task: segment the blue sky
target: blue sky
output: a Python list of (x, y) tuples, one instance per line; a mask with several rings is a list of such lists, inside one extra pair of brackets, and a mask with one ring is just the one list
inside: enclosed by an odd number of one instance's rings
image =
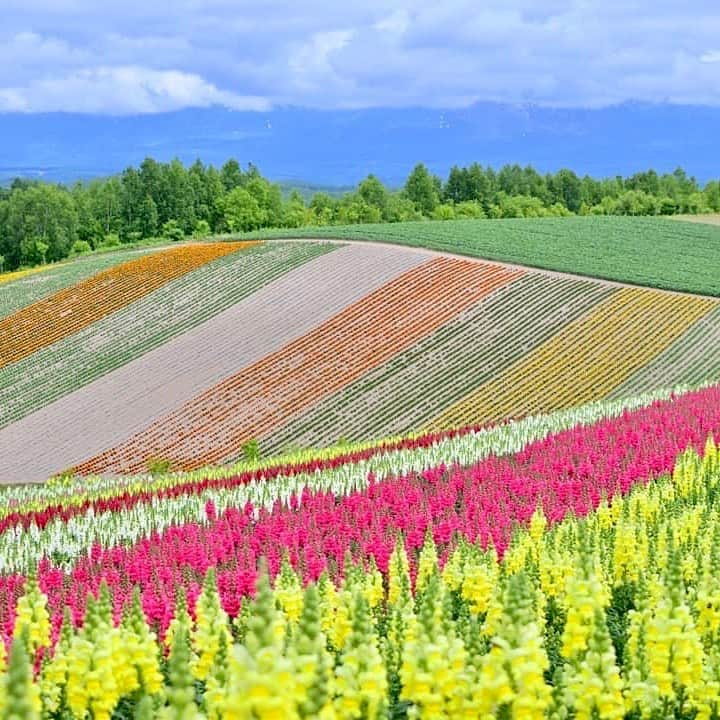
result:
[(40, 112), (61, 111), (112, 114), (150, 113), (220, 104), (233, 109), (265, 110), (281, 105), (329, 108), (404, 107), (463, 107), (482, 100), (567, 107), (600, 107), (631, 100), (720, 106), (720, 6), (717, 0), (463, 0), (335, 3), (319, 0), (295, 2), (240, 0), (2, 0), (3, 21), (0, 33), (0, 111)]

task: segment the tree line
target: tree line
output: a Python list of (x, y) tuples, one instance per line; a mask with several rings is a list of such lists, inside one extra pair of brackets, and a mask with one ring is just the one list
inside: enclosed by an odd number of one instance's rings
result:
[(444, 181), (420, 163), (411, 171), (402, 189), (390, 189), (371, 174), (352, 191), (337, 197), (319, 191), (306, 201), (297, 191), (284, 196), (279, 185), (269, 182), (252, 163), (245, 168), (232, 158), (219, 169), (198, 161), (186, 168), (178, 159), (164, 164), (147, 157), (138, 167), (130, 167), (117, 176), (66, 185), (18, 179), (0, 190), (0, 272), (55, 261), (103, 247), (111, 247), (158, 237), (169, 240), (257, 230), (262, 228), (405, 221), (427, 219), (538, 217), (579, 214), (664, 215), (720, 211), (720, 181), (710, 181), (703, 187), (681, 169), (664, 175), (651, 170), (624, 177), (597, 179), (564, 169), (543, 175), (530, 166), (507, 165), (498, 170), (475, 163), (466, 167), (453, 167)]

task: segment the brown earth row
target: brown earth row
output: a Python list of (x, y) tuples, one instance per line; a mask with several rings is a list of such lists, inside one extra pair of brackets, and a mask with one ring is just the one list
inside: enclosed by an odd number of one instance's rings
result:
[(12, 424), (0, 430), (0, 482), (37, 482), (118, 444), (219, 382), (307, 333), (340, 311), (409, 269), (426, 261), (427, 257), (410, 249), (391, 249), (354, 245), (343, 247), (314, 259), (284, 274), (213, 318)]
[(521, 272), (467, 260), (436, 258), (404, 274), (341, 312), (324, 324), (278, 351), (227, 379), (123, 443), (78, 465), (76, 469), (81, 474), (138, 472), (145, 468), (149, 458), (169, 459), (175, 468), (192, 469), (224, 460), (251, 437), (258, 437), (283, 424), (287, 418), (341, 388), (413, 344), (498, 288), (521, 276)]

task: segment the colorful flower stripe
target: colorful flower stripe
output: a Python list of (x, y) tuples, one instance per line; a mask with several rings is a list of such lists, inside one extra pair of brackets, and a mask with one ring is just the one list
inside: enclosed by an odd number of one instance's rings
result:
[(310, 260), (341, 247), (320, 243), (287, 243), (283, 244), (260, 244), (241, 252), (223, 256), (177, 278), (121, 309), (7, 367), (0, 369), (0, 428), (16, 421), (163, 344), (225, 310), (276, 278)]
[(60, 291), (0, 321), (0, 368), (18, 361), (116, 311), (172, 280), (199, 267), (212, 260), (256, 244), (255, 242), (239, 243), (212, 243), (181, 246), (134, 259), (104, 271), (73, 286)]
[[(157, 608), (132, 593), (130, 584), (101, 589), (96, 599), (72, 601), (70, 620), (84, 620), (82, 630), (56, 621), (51, 604), (33, 580), (2, 626), (13, 641), (8, 659), (0, 652), (0, 711), (24, 709), (23, 718), (55, 715), (108, 720), (120, 708), (136, 717), (279, 718), (376, 719), (406, 715), (419, 718), (558, 718), (692, 718), (715, 720), (720, 712), (720, 597), (716, 584), (720, 566), (720, 454), (709, 440), (702, 459), (691, 451), (680, 458), (671, 477), (600, 504), (585, 520), (568, 519), (547, 531), (548, 520), (540, 509), (533, 512), (528, 531), (519, 532), (502, 559), (462, 539), (447, 559), (430, 536), (409, 559), (401, 543), (394, 544), (387, 562), (386, 582), (371, 561), (349, 566), (335, 584), (324, 576), (304, 589), (300, 578), (285, 564), (271, 587), (265, 575), (259, 578), (254, 600), (228, 604), (228, 579), (211, 569), (171, 611), (159, 636), (146, 624), (142, 609), (153, 617)], [(164, 675), (159, 659), (169, 646), (168, 669)], [(143, 569), (136, 565), (134, 581), (141, 579)]]
[[(508, 547), (514, 527), (528, 523), (536, 507), (542, 506), (549, 523), (559, 522), (568, 513), (584, 516), (606, 497), (627, 493), (633, 485), (672, 471), (675, 455), (689, 447), (701, 449), (710, 433), (720, 438), (720, 387), (712, 387), (586, 427), (577, 427), (530, 444), (513, 457), (491, 457), (468, 468), (442, 466), (381, 482), (338, 499), (331, 491), (290, 498), (290, 508), (278, 505), (271, 510), (231, 507), (216, 518), (217, 507), (207, 504), (208, 524), (189, 523), (154, 534), (132, 546), (96, 547), (66, 572), (44, 559), (37, 568), (41, 587), (48, 593), (54, 623), (68, 604), (79, 617), (84, 607), (78, 599), (98, 590), (104, 580), (121, 600), (124, 590), (138, 584), (142, 589), (144, 606), (150, 620), (166, 629), (177, 585), (186, 585), (194, 593), (209, 567), (219, 567), (218, 580), (224, 606), (234, 615), (254, 585), (258, 558), (265, 558), (274, 577), (285, 554), (305, 579), (316, 579), (326, 570), (339, 579), (348, 556), (365, 563), (371, 557), (384, 573), (398, 533), (403, 533), (408, 551), (414, 557), (429, 530), (444, 557), (451, 550), (457, 537), (496, 547), (501, 555)], [(19, 574), (0, 578), (0, 612), (5, 623), (12, 623), (14, 603), (25, 579)], [(69, 537), (75, 529), (68, 525)]]
[(641, 368), (611, 393), (611, 397), (620, 397), (642, 391), (647, 388), (665, 386), (680, 382), (694, 383), (709, 378), (720, 378), (720, 306), (693, 324), (684, 334), (649, 363)]
[(459, 422), (489, 422), (509, 415), (542, 413), (604, 397), (641, 367), (660, 353), (693, 323), (716, 307), (717, 301), (642, 289), (622, 289), (585, 316), (575, 321), (510, 368), (438, 416), (431, 424), (432, 428), (450, 427)]
[(148, 457), (161, 457), (170, 461), (176, 469), (192, 469), (229, 459), (249, 438), (261, 436), (282, 425), (289, 418), (411, 345), (494, 290), (520, 276), (521, 272), (475, 262), (437, 258), (407, 272), (336, 315), (309, 333), (210, 389), (123, 443), (79, 464), (75, 469), (78, 474), (137, 472), (146, 466)]
[(355, 245), (342, 247), (313, 259), (284, 274), (200, 325), (180, 335), (28, 416), (0, 430), (0, 482), (42, 482), (109, 448), (121, 443), (222, 381), (302, 336), (405, 271), (427, 261), (427, 255), (411, 251)]
[(69, 287), (113, 266), (117, 265), (133, 257), (139, 257), (153, 252), (150, 248), (138, 250), (119, 249), (118, 251), (90, 255), (44, 266), (43, 271), (36, 276), (35, 273), (9, 280), (3, 284), (2, 293), (0, 293), (0, 320), (65, 288)]
[[(275, 452), (293, 442), (305, 446), (330, 443), (339, 436), (353, 439), (369, 437), (380, 432), (404, 432), (422, 426), (442, 411), (488, 381), (614, 292), (614, 288), (596, 282), (559, 278), (537, 273), (530, 273), (501, 288), (410, 348), (314, 406), (260, 442), (265, 452)], [(652, 389), (668, 385), (655, 384)]]
[(9, 489), (3, 494), (5, 516), (0, 535), (0, 572), (26, 572), (46, 556), (66, 567), (97, 544), (106, 546), (134, 542), (173, 525), (192, 522), (207, 523), (206, 503), (211, 502), (217, 512), (251, 503), (256, 508), (270, 509), (278, 502), (287, 504), (306, 490), (313, 492), (332, 492), (336, 497), (367, 488), (370, 477), (379, 482), (395, 475), (419, 472), (442, 465), (469, 466), (486, 457), (515, 454), (529, 443), (573, 427), (586, 426), (688, 391), (678, 387), (675, 392), (665, 391), (620, 401), (604, 402), (485, 429), (469, 429), (433, 435), (393, 439), (374, 446), (366, 444), (328, 450), (321, 453), (306, 452), (285, 458), (283, 464), (244, 464), (158, 478), (90, 478), (48, 486), (33, 486)]

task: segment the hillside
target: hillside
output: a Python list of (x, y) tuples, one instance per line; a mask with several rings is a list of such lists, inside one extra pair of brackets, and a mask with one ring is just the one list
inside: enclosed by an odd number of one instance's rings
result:
[[(324, 446), (343, 438), (362, 440), (423, 428), (436, 429), (497, 421), (684, 383), (697, 383), (720, 374), (720, 300), (636, 287), (453, 256), (417, 248), (365, 243), (284, 242), (196, 243), (152, 251), (88, 275), (87, 259), (62, 266), (61, 277), (52, 275), (52, 293), (29, 295), (30, 304), (21, 305), (22, 287), (43, 273), (6, 281), (2, 294), (15, 299), (0, 319), (0, 481), (39, 481), (69, 468), (83, 474), (143, 472), (152, 459), (170, 461), (177, 470), (233, 461), (249, 439), (257, 439), (264, 455), (299, 446)], [(675, 266), (674, 280), (680, 288), (697, 279), (692, 263)], [(661, 263), (655, 277), (670, 269)], [(508, 238), (518, 225), (510, 222)]]
[(720, 252), (720, 228), (709, 224), (670, 222), (666, 218), (590, 216), (585, 217), (485, 220), (425, 221), (401, 223), (318, 227), (254, 233), (249, 237), (307, 237), (367, 240), (424, 248), (511, 263), (646, 286), (709, 295), (720, 295), (720, 287), (715, 269)]

